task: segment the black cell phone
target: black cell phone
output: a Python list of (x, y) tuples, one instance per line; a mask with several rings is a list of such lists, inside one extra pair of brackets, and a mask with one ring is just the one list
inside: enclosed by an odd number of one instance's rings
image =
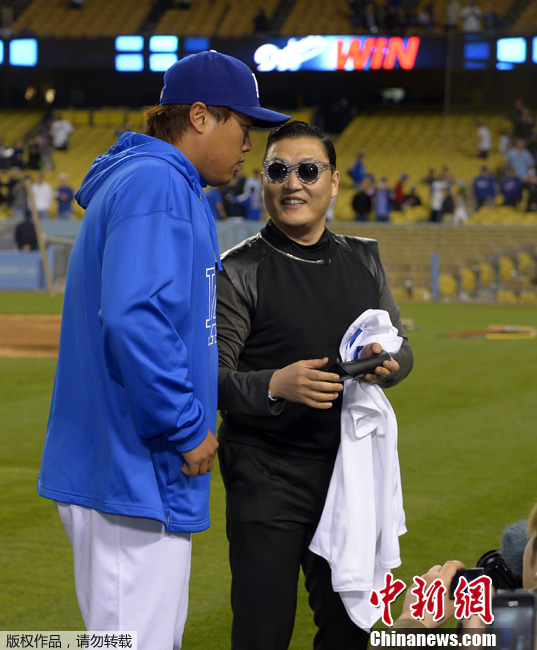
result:
[(340, 376), (339, 382), (349, 379), (357, 379), (369, 373), (374, 372), (377, 366), (382, 366), (384, 361), (391, 359), (391, 355), (383, 350), (380, 354), (374, 355), (365, 358), (347, 362), (338, 361), (329, 368), (328, 372), (332, 372)]
[(494, 617), (493, 623), (488, 627), (496, 633), (496, 648), (500, 650), (535, 650), (536, 597), (533, 591), (520, 589), (522, 590), (508, 591), (500, 590), (492, 596), (492, 613)]
[(480, 567), (474, 568), (466, 568), (458, 570), (457, 571), (451, 582), (449, 592), (449, 598), (454, 601), (455, 595), (455, 591), (458, 585), (460, 578), (464, 577), (469, 584), (474, 580), (484, 575), (484, 569)]

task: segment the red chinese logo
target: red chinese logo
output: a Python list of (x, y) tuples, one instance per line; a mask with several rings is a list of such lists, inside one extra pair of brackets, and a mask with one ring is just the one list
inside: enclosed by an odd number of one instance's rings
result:
[(373, 590), (371, 593), (369, 603), (375, 607), (379, 607), (382, 606), (382, 620), (386, 625), (391, 626), (393, 625), (393, 620), (391, 615), (390, 606), (396, 599), (400, 593), (406, 589), (405, 583), (401, 580), (394, 580), (392, 573), (387, 573), (385, 576), (385, 587), (377, 591)]
[(423, 578), (416, 576), (414, 579), (415, 586), (412, 588), (410, 593), (416, 596), (416, 602), (410, 606), (411, 616), (415, 619), (423, 619), (426, 612), (433, 615), (433, 621), (440, 621), (444, 616), (444, 597), (446, 592), (446, 588), (441, 579), (437, 579), (432, 582), (426, 590), (426, 582)]
[[(465, 577), (461, 577), (454, 592), (454, 614), (457, 619), (465, 619), (477, 615), (485, 624), (489, 624), (493, 621), (492, 608), (492, 582), (489, 576), (481, 576), (468, 583)], [(410, 593), (415, 597), (415, 601), (410, 605), (410, 613), (413, 619), (423, 619), (426, 613), (432, 615), (434, 621), (441, 621), (445, 614), (445, 600), (446, 588), (441, 579), (436, 579), (428, 586), (423, 578), (416, 576)], [(377, 590), (372, 590), (369, 601), (373, 607), (382, 607), (382, 620), (385, 625), (392, 626), (393, 622), (390, 606), (407, 587), (402, 580), (394, 579), (392, 573), (386, 573), (384, 588)]]
[(455, 611), (454, 615), (458, 619), (468, 618), (474, 615), (478, 615), (485, 624), (490, 624), (493, 620), (491, 601), (492, 599), (492, 579), (488, 576), (482, 576), (468, 583), (464, 577), (461, 577), (454, 593), (455, 599)]

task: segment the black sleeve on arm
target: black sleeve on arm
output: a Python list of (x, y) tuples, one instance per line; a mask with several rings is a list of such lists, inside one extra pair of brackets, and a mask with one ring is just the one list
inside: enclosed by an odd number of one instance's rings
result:
[(413, 365), (413, 354), (401, 320), (400, 310), (392, 294), (381, 260), (377, 241), (370, 239), (354, 237), (345, 238), (340, 236), (335, 236), (338, 243), (349, 246), (359, 256), (376, 279), (379, 289), (379, 308), (388, 312), (391, 322), (403, 339), (400, 351), (392, 356), (400, 365), (399, 370), (377, 384), (384, 388), (394, 386), (404, 379), (411, 372)]
[(400, 310), (394, 298), (387, 280), (384, 269), (379, 259), (380, 270), (379, 285), (380, 289), (379, 304), (379, 308), (388, 312), (392, 323), (397, 329), (399, 334), (403, 339), (401, 347), (398, 353), (392, 356), (398, 362), (400, 367), (398, 371), (392, 374), (387, 378), (378, 384), (383, 388), (387, 388), (395, 385), (404, 379), (411, 372), (413, 365), (413, 353), (405, 333), (400, 314)]
[(275, 369), (245, 372), (237, 370), (241, 353), (250, 333), (251, 315), (249, 309), (240, 298), (227, 274), (225, 271), (217, 273), (217, 333), (219, 356), (218, 403), (219, 410), (242, 413), (250, 415), (276, 415), (281, 412), (285, 404), (284, 400), (272, 401), (268, 398), (269, 383)]

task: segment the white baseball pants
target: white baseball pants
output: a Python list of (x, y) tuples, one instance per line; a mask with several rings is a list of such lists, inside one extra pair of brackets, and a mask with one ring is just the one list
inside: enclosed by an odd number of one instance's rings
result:
[(137, 631), (138, 650), (180, 650), (188, 606), (188, 590), (191, 561), (191, 535), (166, 532), (162, 523), (151, 519), (108, 514), (85, 507), (57, 502), (56, 505), (73, 550), (76, 595), (87, 631)]

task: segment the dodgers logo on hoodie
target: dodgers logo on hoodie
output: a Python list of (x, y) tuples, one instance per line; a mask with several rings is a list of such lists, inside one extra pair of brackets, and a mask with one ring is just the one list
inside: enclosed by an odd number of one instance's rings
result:
[(214, 266), (206, 269), (206, 276), (208, 279), (208, 317), (206, 320), (206, 327), (209, 331), (208, 342), (208, 347), (216, 343), (216, 293), (215, 270)]

